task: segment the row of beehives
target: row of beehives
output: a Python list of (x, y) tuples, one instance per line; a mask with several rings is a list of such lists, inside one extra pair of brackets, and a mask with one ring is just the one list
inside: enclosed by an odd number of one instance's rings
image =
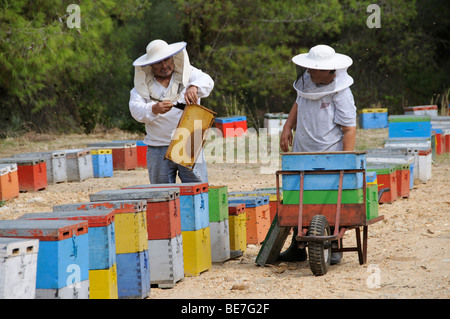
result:
[(262, 243), (271, 223), (269, 196), (263, 195), (274, 191), (254, 191), (250, 197), (243, 193), (228, 193), (226, 186), (210, 187), (206, 184), (180, 184), (138, 185), (116, 190), (104, 191), (89, 195), (91, 202), (53, 206), (53, 212), (26, 214), (15, 220), (0, 220), (0, 298), (88, 298), (95, 299), (144, 298), (150, 295), (151, 287), (170, 288), (186, 276), (197, 276), (210, 269), (213, 262), (223, 262), (245, 252), (247, 244)]
[(140, 167), (146, 167), (146, 146), (140, 141), (114, 141), (88, 144), (86, 148), (15, 154), (10, 157), (0, 159), (0, 175), (2, 179), (0, 185), (0, 201), (5, 201), (19, 196), (19, 192), (31, 192), (46, 189), (49, 184), (77, 181), (83, 181), (89, 178), (113, 177), (113, 170), (131, 170)]
[(432, 165), (437, 156), (450, 152), (450, 116), (434, 116), (410, 113), (411, 114), (389, 116), (389, 137), (385, 142), (383, 148), (367, 150), (367, 160), (368, 170), (377, 171), (377, 181), (380, 189), (389, 187), (390, 191), (383, 194), (381, 198), (381, 202), (391, 202), (400, 197), (404, 198), (409, 197), (409, 192), (416, 181), (426, 184), (432, 175)]

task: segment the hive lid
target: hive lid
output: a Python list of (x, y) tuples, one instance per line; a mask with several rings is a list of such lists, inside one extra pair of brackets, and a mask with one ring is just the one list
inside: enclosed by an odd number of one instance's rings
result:
[(95, 208), (90, 210), (65, 210), (49, 212), (35, 213), (28, 213), (23, 215), (18, 219), (23, 220), (70, 220), (87, 221), (89, 227), (104, 227), (114, 223), (115, 213), (112, 209)]
[(0, 220), (0, 237), (34, 238), (43, 241), (57, 241), (66, 239), (88, 233), (88, 221), (54, 220)]
[(115, 190), (106, 190), (95, 193), (89, 195), (91, 202), (105, 201), (130, 200), (145, 200), (148, 202), (156, 202), (175, 199), (179, 194), (179, 189), (172, 186), (172, 188), (127, 188)]
[(269, 196), (238, 196), (234, 197), (228, 197), (228, 202), (231, 203), (243, 203), (248, 207), (256, 207), (264, 205), (269, 204)]
[(193, 195), (208, 192), (209, 188), (208, 187), (208, 183), (166, 183), (164, 184), (151, 184), (139, 185), (129, 186), (123, 189), (143, 189), (166, 188), (179, 188), (179, 195)]

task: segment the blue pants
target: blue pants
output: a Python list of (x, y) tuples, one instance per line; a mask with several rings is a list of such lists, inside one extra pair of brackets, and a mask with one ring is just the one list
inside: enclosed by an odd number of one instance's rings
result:
[(176, 183), (177, 172), (182, 183), (208, 183), (207, 168), (203, 153), (203, 150), (200, 155), (200, 162), (196, 163), (193, 170), (191, 170), (183, 166), (177, 164), (167, 159), (163, 159), (169, 146), (160, 146), (156, 147), (152, 146), (148, 146), (147, 153), (147, 164), (150, 182), (151, 184), (155, 184)]

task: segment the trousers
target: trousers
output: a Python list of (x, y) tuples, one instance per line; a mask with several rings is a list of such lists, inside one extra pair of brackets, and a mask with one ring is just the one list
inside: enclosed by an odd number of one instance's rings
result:
[(175, 183), (176, 181), (177, 173), (182, 183), (208, 183), (207, 165), (202, 151), (200, 155), (200, 160), (195, 165), (193, 171), (185, 167), (175, 163), (167, 159), (163, 159), (169, 146), (148, 146), (147, 151), (147, 162), (150, 184), (156, 184)]

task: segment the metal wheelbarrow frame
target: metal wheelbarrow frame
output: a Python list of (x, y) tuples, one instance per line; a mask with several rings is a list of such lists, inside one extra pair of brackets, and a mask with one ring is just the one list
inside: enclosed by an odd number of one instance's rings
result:
[[(329, 249), (332, 241), (337, 241), (338, 246), (332, 248), (332, 252), (344, 252), (357, 251), (360, 265), (367, 263), (368, 226), (384, 219), (383, 215), (377, 217), (372, 219), (367, 219), (366, 212), (366, 169), (347, 169), (345, 170), (307, 171), (276, 171), (276, 178), (277, 200), (278, 225), (285, 227), (298, 227), (298, 231), (296, 239), (303, 247), (317, 243), (322, 243), (322, 250)], [(309, 205), (303, 203), (304, 179), (305, 175), (310, 174), (332, 174), (334, 173), (339, 174), (339, 182), (337, 204)], [(363, 173), (363, 203), (357, 204), (342, 204), (342, 197), (343, 177), (345, 173)], [(299, 204), (281, 204), (280, 199), (279, 175), (300, 175), (300, 181)], [(335, 229), (331, 235), (311, 235), (308, 231), (312, 221), (318, 215), (324, 215), (330, 227)], [(355, 229), (356, 239), (356, 247), (348, 247), (344, 248), (342, 241), (346, 231), (351, 229)], [(315, 275), (323, 275), (328, 271), (328, 267), (319, 270), (315, 269), (310, 265), (312, 270)], [(361, 234), (360, 227), (363, 227), (363, 237), (361, 242)]]

